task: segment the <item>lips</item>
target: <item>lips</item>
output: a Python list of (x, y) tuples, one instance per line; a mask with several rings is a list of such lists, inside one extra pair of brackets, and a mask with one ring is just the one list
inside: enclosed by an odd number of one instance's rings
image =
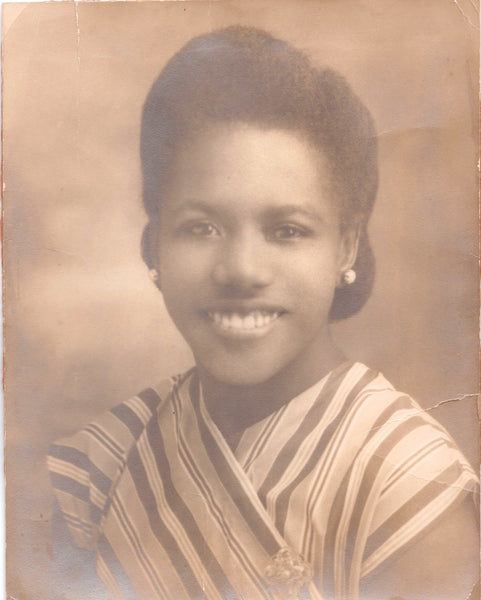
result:
[(243, 312), (223, 310), (219, 310), (207, 311), (207, 316), (216, 326), (225, 331), (236, 332), (249, 332), (263, 329), (269, 325), (279, 317), (281, 313), (279, 310), (272, 310), (257, 309), (247, 312)]

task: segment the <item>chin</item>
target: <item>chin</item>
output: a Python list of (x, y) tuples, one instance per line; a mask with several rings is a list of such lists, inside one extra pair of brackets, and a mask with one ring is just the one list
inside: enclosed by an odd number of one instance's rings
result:
[(254, 387), (262, 385), (272, 379), (277, 373), (279, 369), (267, 368), (261, 368), (258, 363), (254, 365), (250, 364), (241, 365), (237, 362), (233, 364), (224, 364), (217, 362), (214, 364), (208, 364), (204, 361), (197, 363), (203, 372), (216, 381), (225, 385), (241, 387)]

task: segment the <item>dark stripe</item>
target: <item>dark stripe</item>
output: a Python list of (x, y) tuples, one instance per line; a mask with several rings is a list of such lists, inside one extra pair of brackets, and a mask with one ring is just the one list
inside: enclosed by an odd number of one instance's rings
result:
[(124, 457), (124, 452), (122, 448), (103, 430), (97, 425), (92, 423), (86, 427), (84, 431), (86, 432), (94, 438), (114, 457), (120, 461), (123, 461)]
[(266, 584), (265, 580), (259, 579), (259, 575), (249, 558), (249, 554), (245, 555), (237, 540), (232, 534), (225, 520), (223, 512), (217, 503), (208, 484), (197, 467), (196, 463), (189, 450), (189, 446), (185, 441), (181, 425), (179, 420), (182, 414), (182, 401), (176, 389), (174, 389), (172, 395), (175, 412), (176, 430), (179, 443), (179, 453), (186, 469), (202, 493), (210, 509), (213, 516), (219, 524), (225, 536), (225, 539), (232, 551), (248, 573), (259, 591), (265, 598), (266, 594), (265, 588)]
[[(444, 511), (439, 514), (433, 519), (426, 523), (424, 527), (418, 529), (408, 543), (411, 548), (420, 538), (421, 538), (436, 528), (437, 525), (464, 502), (469, 494), (469, 490), (460, 490), (461, 493), (452, 501), (450, 505), (446, 507)], [(394, 552), (370, 572), (366, 577), (368, 578), (372, 576), (380, 567), (385, 568), (393, 562), (398, 557), (401, 552), (405, 551), (406, 547), (403, 545), (395, 550)], [(364, 555), (368, 558), (372, 555), (366, 551)], [(475, 516), (478, 516), (477, 511)]]
[[(410, 397), (403, 395), (396, 398), (395, 402), (391, 404), (383, 411), (380, 414), (374, 423), (370, 428), (368, 436), (364, 439), (362, 447), (358, 450), (350, 468), (346, 474), (334, 501), (333, 506), (337, 503), (342, 507), (344, 506), (344, 496), (348, 481), (351, 475), (352, 469), (359, 452), (367, 443), (380, 427), (384, 424), (399, 410), (412, 408), (412, 402)], [(347, 419), (341, 424), (348, 428), (357, 416), (358, 412), (363, 408), (363, 401), (347, 416)], [(335, 531), (328, 526), (328, 532), (331, 532), (326, 537), (324, 548), (334, 548), (335, 540), (337, 529)], [(309, 498), (308, 503), (308, 508), (306, 516), (306, 523), (312, 523), (312, 514), (316, 502), (316, 498)], [(336, 517), (331, 513), (328, 523), (331, 524), (336, 523), (336, 529), (340, 516), (340, 512), (335, 509)], [(308, 547), (312, 545), (313, 529), (311, 526)], [(375, 390), (378, 392), (388, 390)], [(316, 484), (315, 489), (317, 489), (319, 484)], [(363, 390), (364, 394), (369, 390)]]
[[(352, 465), (355, 461), (352, 461), (351, 467), (341, 483), (331, 504), (330, 513), (327, 523), (327, 529), (321, 549), (321, 556), (316, 557), (323, 565), (323, 581), (321, 581), (321, 573), (316, 574), (314, 580), (319, 589), (329, 589), (329, 596), (333, 595), (334, 559), (333, 554), (337, 529), (344, 503), (344, 499)], [(312, 560), (314, 531), (312, 519), (312, 514), (316, 507), (318, 499), (316, 491), (326, 485), (325, 480), (329, 475), (332, 469), (332, 458), (331, 463), (322, 480), (317, 480), (312, 488), (312, 492), (306, 503), (305, 526), (302, 547), (307, 549), (306, 553), (308, 560)], [(363, 393), (359, 394), (358, 401), (354, 407), (343, 420), (342, 427), (346, 431), (363, 406), (363, 400), (370, 390), (363, 390)], [(386, 416), (392, 414), (394, 410), (388, 408), (382, 413)], [(325, 511), (329, 510), (327, 505), (319, 508)], [(370, 427), (370, 435), (375, 430)], [(337, 436), (342, 435), (338, 432)]]
[[(412, 403), (410, 398), (406, 396), (397, 397), (395, 402), (385, 409), (379, 416), (371, 428), (368, 436), (363, 443), (364, 446), (372, 436), (375, 431), (384, 423), (390, 419), (397, 411), (403, 408), (412, 408)], [(317, 500), (317, 496), (311, 496), (308, 500), (306, 504), (305, 522), (309, 528), (309, 541), (306, 548), (311, 548), (313, 535), (312, 518), (312, 514), (315, 508)], [(359, 411), (362, 409), (363, 403), (361, 402), (357, 408), (352, 413), (343, 425), (349, 425), (354, 419)], [(313, 490), (319, 489), (325, 483), (316, 481)]]
[(73, 528), (81, 532), (86, 535), (91, 539), (93, 535), (94, 529), (91, 523), (86, 522), (76, 518), (76, 520), (69, 515), (62, 511), (62, 514), (68, 526)]
[[(176, 489), (171, 474), (171, 470), (161, 432), (157, 423), (153, 421), (147, 432), (150, 447), (155, 458), (157, 469), (161, 477), (166, 500), (171, 510), (186, 533), (189, 540), (209, 575), (221, 594), (233, 600), (238, 597), (235, 591), (211, 550), (189, 509)], [(174, 552), (171, 558), (173, 564), (176, 565), (177, 556)]]
[(89, 501), (89, 487), (80, 483), (77, 481), (61, 474), (51, 471), (50, 474), (52, 485), (55, 489), (68, 493), (76, 498), (88, 503)]
[(155, 414), (159, 405), (162, 401), (161, 397), (157, 393), (156, 391), (151, 388), (147, 388), (137, 395), (138, 398), (140, 398), (153, 415)]
[[(125, 463), (124, 456), (119, 445), (102, 430), (97, 425), (92, 423), (83, 430), (98, 441), (100, 445), (115, 458), (119, 461), (119, 468), (123, 470)], [(105, 490), (102, 483), (101, 491), (107, 496), (106, 504), (101, 509), (94, 504), (90, 502), (91, 517), (94, 523), (98, 524), (103, 514), (107, 514), (110, 506), (111, 498), (110, 494), (113, 481), (107, 478), (109, 482), (108, 488)], [(81, 454), (75, 458), (86, 464), (93, 464), (86, 455)], [(86, 501), (90, 501), (90, 492), (88, 496)], [(70, 493), (77, 495), (72, 491), (66, 490)], [(53, 487), (58, 487), (54, 483)]]
[[(275, 510), (276, 517), (275, 521), (277, 529), (283, 535), (290, 497), (293, 491), (307, 476), (316, 466), (321, 458), (339, 425), (354, 400), (367, 385), (376, 378), (378, 374), (374, 371), (368, 370), (351, 390), (347, 396), (343, 405), (336, 417), (325, 429), (319, 441), (314, 450), (294, 480), (282, 490), (277, 499)], [(332, 395), (334, 392), (334, 382), (338, 388), (339, 380), (335, 381), (325, 390)], [(331, 397), (321, 393), (322, 399), (320, 403), (324, 405), (325, 401), (331, 400)], [(297, 446), (300, 444), (298, 439)], [(314, 425), (317, 425), (318, 421)]]
[[(128, 468), (138, 493), (139, 498), (147, 515), (151, 529), (169, 556), (173, 567), (177, 572), (181, 580), (189, 595), (193, 598), (202, 595), (202, 589), (198, 582), (176, 540), (162, 519), (159, 514), (155, 496), (148, 480), (144, 465), (140, 457), (137, 446), (134, 446), (130, 455), (128, 463)], [(158, 468), (163, 484), (169, 486), (166, 482), (167, 473), (164, 467)]]
[(128, 577), (109, 543), (103, 534), (99, 537), (98, 544), (98, 553), (102, 558), (106, 566), (109, 570), (113, 578), (116, 582), (125, 598), (130, 600), (138, 597)]
[[(108, 451), (119, 460), (119, 466), (120, 472), (116, 482), (123, 473), (128, 457), (125, 450), (105, 431), (95, 424), (91, 424), (86, 428), (93, 437)], [(124, 404), (120, 404), (109, 411), (125, 424), (135, 439), (139, 438), (141, 434), (146, 428), (135, 412)], [(109, 494), (104, 509), (104, 513), (107, 514), (112, 501), (112, 496)], [(130, 447), (129, 453), (132, 449)]]
[(95, 505), (93, 504), (92, 503), (90, 507), (92, 520), (95, 524), (99, 524), (102, 516), (103, 515), (103, 511)]
[(144, 429), (144, 425), (140, 419), (131, 408), (124, 404), (121, 404), (111, 409), (111, 413), (116, 416), (119, 420), (123, 422), (129, 430), (134, 438), (137, 439), (140, 435)]
[[(346, 473), (333, 501), (329, 515), (325, 537), (322, 567), (323, 565), (323, 571), (322, 590), (327, 598), (335, 598), (335, 562), (334, 558), (335, 544), (340, 519), (343, 511), (346, 492), (352, 470), (352, 464), (347, 473)], [(318, 585), (320, 580), (317, 580)]]
[(65, 446), (55, 445), (50, 448), (49, 455), (55, 458), (71, 464), (78, 468), (82, 469), (87, 472), (90, 480), (95, 487), (105, 495), (108, 494), (112, 482), (90, 459), (86, 454), (74, 448)]
[(395, 447), (398, 442), (419, 425), (425, 424), (424, 417), (414, 415), (403, 422), (392, 432), (388, 436), (376, 449), (376, 454), (372, 456), (364, 472), (363, 480), (357, 495), (355, 504), (351, 514), (352, 515), (348, 531), (345, 560), (345, 572), (349, 577), (354, 550), (356, 546), (358, 529), (365, 509), (367, 499), (380, 469), (384, 463), (386, 457), (391, 449)]
[(200, 412), (198, 392), (198, 379), (194, 377), (190, 385), (190, 393), (197, 418), (198, 426), (205, 449), (224, 487), (241, 514), (249, 528), (262, 545), (267, 553), (271, 556), (275, 554), (279, 551), (280, 547), (274, 535), (256, 510), (251, 501), (248, 497), (242, 485), (238, 480), (222, 451), (218, 446), (216, 441), (206, 424)]
[[(327, 380), (315, 402), (304, 416), (302, 421), (294, 434), (284, 446), (276, 458), (265, 479), (258, 493), (262, 502), (266, 507), (266, 499), (269, 492), (278, 482), (285, 472), (286, 466), (290, 464), (298, 450), (301, 443), (315, 428), (318, 424), (325, 410), (327, 402), (331, 400), (341, 381), (352, 366), (352, 362), (348, 362), (341, 365), (330, 373)], [(280, 524), (276, 521), (276, 527)]]
[(75, 515), (72, 515), (63, 511), (60, 509), (65, 520), (66, 521), (67, 521), (74, 526), (79, 528), (83, 528), (92, 532), (93, 528), (90, 522), (86, 522), (84, 521), (80, 518)]
[[(344, 508), (346, 491), (351, 477), (353, 467), (356, 463), (359, 453), (377, 431), (381, 425), (387, 421), (400, 409), (406, 407), (411, 407), (413, 403), (406, 404), (406, 399), (411, 400), (403, 395), (382, 412), (371, 427), (367, 436), (363, 442), (344, 477), (332, 504), (330, 510), (324, 545), (323, 572), (323, 589), (325, 594), (330, 597), (335, 595), (335, 573), (338, 567), (335, 563), (334, 555), (339, 522)], [(354, 412), (348, 415), (347, 423), (352, 422), (363, 405), (362, 402)]]
[(287, 409), (288, 403), (282, 406), (279, 410), (272, 415), (269, 421), (266, 425), (258, 439), (252, 447), (246, 459), (244, 466), (244, 470), (247, 471), (255, 459), (261, 454), (269, 440), (273, 430), (282, 418)]
[(65, 446), (61, 444), (54, 444), (50, 447), (48, 455), (71, 463), (82, 468), (87, 469), (85, 465), (89, 462), (88, 458), (85, 453), (81, 452), (75, 448), (69, 446)]
[(444, 440), (440, 439), (432, 440), (428, 445), (424, 447), (422, 452), (415, 456), (415, 461), (412, 456), (407, 460), (397, 465), (396, 472), (391, 475), (389, 483), (383, 489), (380, 496), (381, 499), (402, 477), (404, 477), (407, 469), (411, 469), (422, 461), (427, 455), (441, 447), (444, 446)]
[[(436, 480), (431, 481), (420, 490), (408, 501), (390, 516), (381, 526), (376, 529), (370, 537), (365, 552), (365, 556), (370, 556), (375, 550), (386, 542), (392, 535), (396, 531), (400, 529), (415, 515), (428, 505), (435, 498), (444, 492), (446, 488), (454, 485), (461, 473), (460, 472), (459, 464), (457, 463), (451, 465), (442, 472), (436, 475)], [(429, 522), (420, 527), (421, 529), (429, 524)], [(446, 483), (446, 479), (449, 479), (450, 483)], [(465, 491), (464, 495), (469, 492)]]
[(95, 524), (99, 524), (102, 514), (102, 510), (90, 500), (90, 488), (69, 477), (60, 474), (55, 472), (51, 471), (50, 476), (53, 488), (55, 489), (69, 494), (75, 498), (85, 502), (89, 505), (91, 521)]
[[(379, 429), (386, 424), (396, 411), (401, 410), (407, 410), (415, 408), (412, 401), (410, 397), (406, 395), (399, 395), (393, 403), (381, 413), (372, 426), (370, 431), (374, 432)], [(367, 438), (370, 439), (371, 435)]]
[(167, 599), (169, 595), (165, 589), (157, 571), (155, 567), (150, 561), (146, 553), (143, 542), (139, 538), (135, 530), (130, 521), (129, 516), (118, 497), (115, 497), (112, 503), (112, 512), (115, 512), (116, 516), (120, 523), (120, 527), (128, 538), (130, 545), (138, 559), (148, 573), (148, 577), (152, 585), (160, 595)]

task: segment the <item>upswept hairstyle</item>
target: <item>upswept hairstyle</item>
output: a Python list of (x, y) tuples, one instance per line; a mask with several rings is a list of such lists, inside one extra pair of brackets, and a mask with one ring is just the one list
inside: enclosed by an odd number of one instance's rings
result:
[(357, 313), (369, 297), (374, 279), (374, 258), (368, 241), (367, 226), (377, 190), (377, 145), (376, 134), (370, 113), (340, 75), (332, 70), (314, 68), (304, 54), (286, 42), (275, 38), (264, 31), (251, 27), (233, 26), (194, 38), (172, 57), (153, 84), (143, 108), (141, 135), (141, 154), (143, 177), (143, 201), (149, 220), (142, 237), (142, 255), (148, 266), (153, 267), (162, 199), (176, 152), (189, 137), (217, 122), (240, 121), (268, 128), (279, 128), (299, 131), (327, 157), (332, 173), (332, 193), (339, 202), (343, 227), (359, 226), (361, 234), (355, 269), (357, 277), (354, 284), (337, 287), (330, 313), (331, 320), (343, 319)]

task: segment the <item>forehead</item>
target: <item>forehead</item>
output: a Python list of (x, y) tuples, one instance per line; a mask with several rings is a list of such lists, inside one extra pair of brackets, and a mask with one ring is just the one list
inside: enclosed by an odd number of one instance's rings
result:
[(289, 197), (289, 202), (314, 200), (328, 196), (331, 182), (331, 170), (326, 156), (298, 131), (284, 129), (266, 128), (251, 124), (235, 123), (217, 124), (187, 139), (179, 149), (173, 162), (167, 201), (171, 203), (180, 200), (196, 200), (199, 195), (217, 201), (225, 199), (263, 203), (273, 201), (282, 201)]

